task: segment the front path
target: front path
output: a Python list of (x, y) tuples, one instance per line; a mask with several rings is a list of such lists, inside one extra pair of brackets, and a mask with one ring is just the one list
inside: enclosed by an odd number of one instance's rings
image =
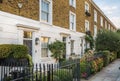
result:
[(83, 81), (120, 81), (120, 69), (119, 71), (120, 63), (120, 59), (119, 59), (115, 61), (106, 67), (98, 73), (95, 75), (89, 78), (89, 80), (80, 80)]

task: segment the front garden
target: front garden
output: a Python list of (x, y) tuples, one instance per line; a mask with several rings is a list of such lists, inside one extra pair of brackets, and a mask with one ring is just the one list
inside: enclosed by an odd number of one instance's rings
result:
[(109, 64), (115, 60), (120, 57), (120, 34), (118, 30), (118, 32), (114, 32), (106, 30), (103, 30), (99, 31), (99, 32), (95, 41), (95, 49), (94, 51), (92, 50), (87, 51), (81, 59), (80, 62), (80, 69), (81, 77), (86, 79), (90, 76), (94, 74), (95, 74), (100, 71)]

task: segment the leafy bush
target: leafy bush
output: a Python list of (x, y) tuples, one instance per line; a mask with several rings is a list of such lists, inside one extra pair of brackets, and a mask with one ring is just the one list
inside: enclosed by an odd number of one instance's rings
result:
[(114, 52), (118, 52), (120, 49), (120, 34), (119, 36), (116, 32), (108, 31), (103, 30), (103, 31), (98, 33), (96, 40), (96, 50), (99, 51), (109, 50), (111, 52), (116, 51)]
[(91, 73), (95, 73), (99, 71), (103, 68), (103, 58), (97, 57), (99, 58), (94, 59), (96, 60), (91, 61)]
[(0, 59), (7, 58), (11, 53), (12, 55), (12, 50), (9, 45), (0, 45)]
[(24, 57), (24, 55), (28, 54), (28, 50), (26, 46), (22, 45), (18, 45), (8, 44), (2, 44), (4, 45), (0, 45), (0, 58), (6, 58), (11, 57), (16, 58), (20, 58)]
[(120, 58), (120, 51), (118, 52), (117, 53), (117, 58)]
[[(61, 81), (59, 77), (55, 75), (53, 75), (53, 81)], [(51, 79), (51, 81), (52, 81), (52, 80)]]
[(103, 55), (104, 65), (105, 66), (107, 66), (110, 62), (110, 52), (108, 51), (102, 51), (98, 52), (98, 53)]
[(85, 78), (87, 75), (87, 71), (86, 66), (87, 68), (86, 61), (82, 61), (80, 64), (80, 69), (81, 77)]
[(67, 80), (72, 81), (73, 81), (72, 73), (72, 69), (71, 71), (66, 69), (60, 69), (56, 71), (55, 70), (53, 74), (56, 76), (58, 76), (61, 81), (69, 81)]
[(57, 61), (58, 61), (63, 58), (63, 56), (65, 52), (65, 43), (62, 42), (58, 40), (56, 40), (56, 41), (48, 45), (49, 50), (52, 52), (52, 58), (53, 56), (56, 60)]
[(28, 50), (26, 46), (22, 45), (6, 44), (2, 44), (1, 46), (0, 44), (0, 59), (14, 58), (15, 59), (23, 59), (24, 58), (28, 60), (30, 65), (32, 65), (32, 57), (28, 54)]
[(117, 57), (117, 54), (113, 52), (112, 53), (111, 51), (110, 55), (109, 59), (110, 57), (110, 62), (114, 61)]

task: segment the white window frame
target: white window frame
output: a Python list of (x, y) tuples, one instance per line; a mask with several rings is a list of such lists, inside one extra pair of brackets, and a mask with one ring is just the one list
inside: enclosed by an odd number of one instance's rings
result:
[(94, 10), (94, 21), (97, 22), (97, 12), (98, 11)]
[[(70, 30), (76, 31), (76, 14), (70, 11), (69, 16), (69, 22)], [(74, 27), (71, 26), (71, 15), (74, 15)]]
[(108, 25), (108, 30), (110, 30), (110, 26), (111, 27), (109, 23)]
[(113, 31), (113, 27), (111, 25), (111, 31)]
[[(48, 46), (46, 47), (42, 47), (42, 39), (41, 42), (41, 56), (42, 58), (49, 57), (49, 51)], [(42, 49), (45, 48), (47, 49), (47, 55), (46, 53), (47, 56), (42, 55)], [(43, 36), (40, 38), (47, 38), (48, 40), (47, 44), (49, 44), (50, 38), (48, 37)]]
[[(89, 31), (90, 29), (90, 24), (88, 20), (85, 20), (85, 27), (85, 31)], [(87, 26), (86, 24), (87, 22), (88, 24)]]
[(107, 21), (105, 21), (105, 29), (107, 29)]
[(42, 0), (40, 0), (39, 1), (39, 9), (40, 15), (39, 16), (40, 22), (47, 24), (51, 24), (52, 26), (52, 17), (53, 19), (52, 14), (52, 7), (53, 9), (52, 5), (52, 3), (53, 5), (52, 0), (43, 0), (44, 1), (46, 1), (50, 3), (49, 8), (49, 15), (48, 22), (42, 20), (41, 16), (42, 16)]
[(75, 41), (73, 40), (69, 41), (71, 42), (71, 54), (75, 53), (74, 52)]
[(76, 8), (76, 0), (73, 0), (73, 2), (72, 4), (72, 0), (69, 0), (69, 5), (75, 8)]
[(98, 37), (97, 36), (97, 25), (94, 25), (94, 38)]
[[(90, 6), (89, 8), (89, 3), (85, 1), (85, 12), (88, 11), (89, 13)], [(86, 7), (87, 4), (88, 7)]]
[(100, 24), (103, 28), (103, 18), (104, 17), (100, 16)]

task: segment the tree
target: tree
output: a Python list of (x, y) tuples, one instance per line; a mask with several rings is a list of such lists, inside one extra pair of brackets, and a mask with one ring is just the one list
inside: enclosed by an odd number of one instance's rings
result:
[(56, 61), (60, 61), (60, 59), (62, 59), (65, 52), (65, 43), (62, 42), (58, 40), (56, 40), (56, 41), (48, 45), (49, 50), (52, 52), (52, 55), (50, 55), (56, 59)]
[(118, 52), (120, 49), (120, 35), (118, 33), (110, 31), (104, 30), (103, 31), (98, 33), (96, 40), (96, 44), (95, 42), (96, 46), (96, 50), (99, 51), (108, 50), (112, 52), (115, 51), (113, 52)]

